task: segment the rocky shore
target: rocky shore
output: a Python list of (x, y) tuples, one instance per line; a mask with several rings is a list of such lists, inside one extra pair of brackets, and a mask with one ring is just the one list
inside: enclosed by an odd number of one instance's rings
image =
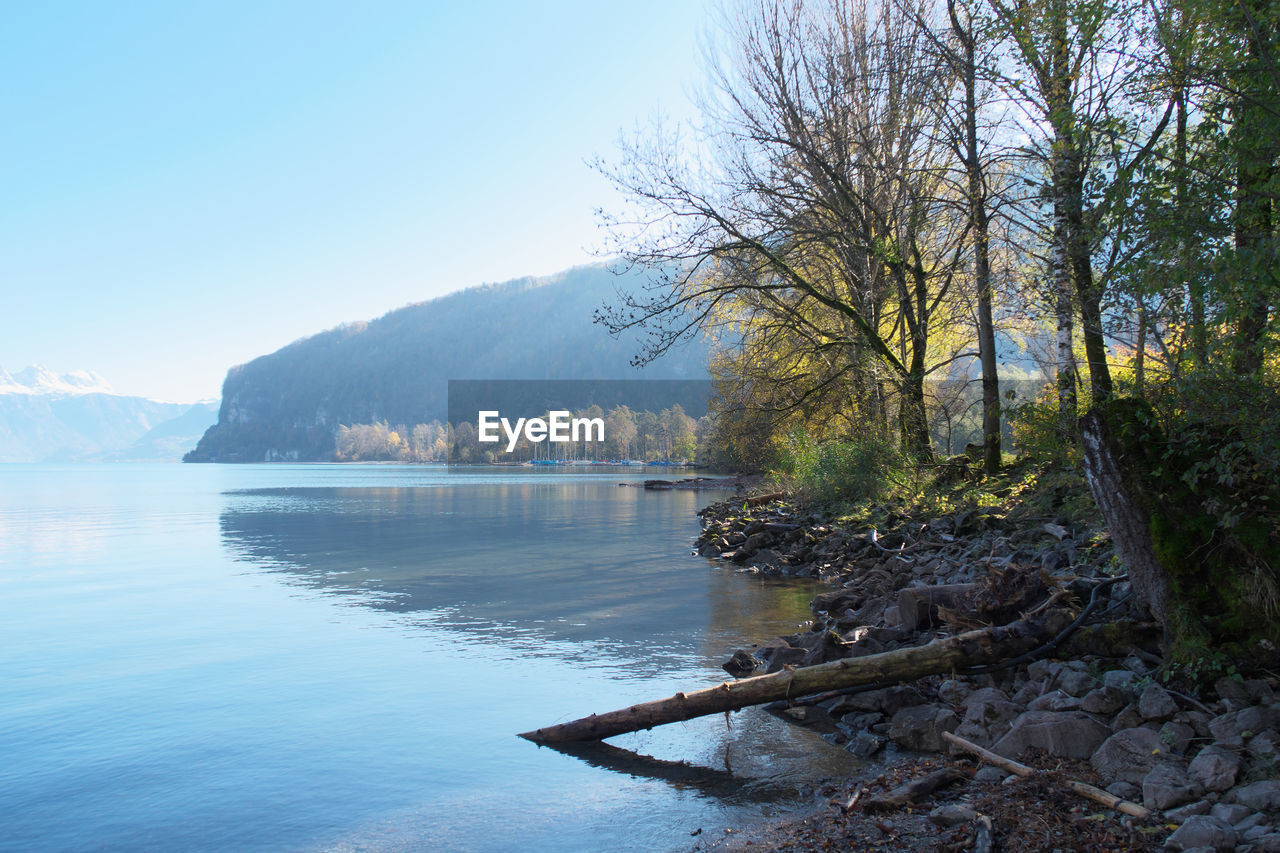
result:
[[(724, 667), (735, 678), (920, 645), (942, 634), (1011, 621), (1038, 609), (1061, 606), (1082, 623), (1067, 641), (1011, 665), (778, 703), (769, 710), (844, 747), (868, 765), (867, 777), (838, 781), (824, 810), (769, 833), (705, 840), (699, 848), (809, 849), (983, 850), (983, 828), (990, 825), (995, 850), (1075, 850), (1280, 851), (1280, 680), (1269, 672), (1243, 677), (1219, 661), (1205, 661), (1207, 687), (1175, 686), (1164, 680), (1156, 631), (1130, 610), (1128, 585), (1116, 572), (1109, 538), (1086, 515), (1073, 511), (1066, 493), (1057, 498), (985, 508), (973, 507), (935, 514), (899, 507), (875, 507), (858, 519), (838, 519), (780, 501), (752, 505), (741, 497), (704, 508), (697, 553), (749, 573), (822, 579), (832, 588), (812, 601), (814, 618), (805, 630), (736, 651)], [(940, 766), (959, 768), (965, 779), (898, 808), (866, 808), (892, 787)], [(944, 731), (1047, 772), (1023, 780), (978, 761), (942, 738)], [(1061, 790), (1067, 778), (1089, 783), (1151, 811), (1149, 819), (1128, 816)]]

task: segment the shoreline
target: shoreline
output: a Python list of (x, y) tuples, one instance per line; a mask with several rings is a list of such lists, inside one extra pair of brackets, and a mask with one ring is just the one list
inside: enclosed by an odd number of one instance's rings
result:
[[(1060, 512), (1047, 515), (1031, 495), (1014, 495), (999, 506), (962, 507), (940, 515), (898, 505), (874, 506), (860, 519), (841, 518), (781, 500), (753, 506), (739, 496), (704, 507), (695, 553), (742, 572), (818, 579), (830, 587), (811, 602), (813, 618), (806, 629), (733, 651), (723, 669), (736, 678), (907, 648), (980, 624), (1001, 624), (1033, 608), (1064, 605), (1073, 617), (1090, 601), (1123, 629), (1107, 631), (1083, 627), (1051, 654), (988, 673), (934, 675), (911, 682), (768, 705), (764, 709), (874, 763), (854, 777), (830, 781), (816, 807), (796, 817), (734, 828), (722, 837), (700, 839), (692, 849), (817, 851), (835, 845), (862, 850), (966, 850), (976, 840), (977, 814), (991, 818), (999, 849), (1140, 850), (1209, 848), (1280, 852), (1280, 679), (1270, 672), (1252, 680), (1226, 672), (1205, 690), (1176, 689), (1160, 680), (1159, 636), (1128, 608), (1128, 583), (1109, 577), (1114, 550), (1099, 521), (1071, 506), (1070, 495), (1054, 495)], [(908, 807), (873, 812), (849, 801), (871, 802), (899, 783), (940, 767), (957, 768), (967, 779)], [(971, 759), (942, 740), (945, 730), (1050, 774), (1020, 780)], [(1089, 783), (1152, 811), (1152, 819), (1138, 820), (1062, 791), (1067, 779)], [(1035, 847), (1036, 823), (1054, 843)]]

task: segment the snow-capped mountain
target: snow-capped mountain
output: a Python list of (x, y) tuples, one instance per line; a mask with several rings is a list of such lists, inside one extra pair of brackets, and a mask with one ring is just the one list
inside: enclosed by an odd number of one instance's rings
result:
[(43, 365), (34, 364), (13, 375), (0, 366), (0, 394), (25, 394), (39, 396), (62, 396), (98, 393), (115, 395), (115, 389), (104, 379), (93, 371), (79, 370), (59, 375)]
[(127, 460), (132, 461), (179, 461), (184, 452), (194, 447), (204, 431), (217, 420), (218, 403), (170, 403), (117, 394), (107, 381), (92, 371), (79, 370), (59, 375), (41, 365), (32, 365), (12, 375), (0, 367), (0, 462), (75, 461)]

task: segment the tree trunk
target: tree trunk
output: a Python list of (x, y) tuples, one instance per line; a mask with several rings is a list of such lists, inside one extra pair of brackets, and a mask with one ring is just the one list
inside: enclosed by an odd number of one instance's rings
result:
[[(1009, 625), (976, 630), (938, 640), (919, 646), (743, 679), (688, 693), (678, 693), (671, 697), (523, 733), (519, 736), (538, 743), (555, 743), (598, 740), (664, 724), (824, 691), (868, 684), (892, 684), (967, 667), (998, 662), (1036, 649), (1062, 625), (1050, 626), (1045, 622), (1019, 621)], [(1060, 611), (1049, 611), (1048, 615), (1060, 615)]]
[(960, 21), (954, 0), (948, 0), (948, 10), (953, 30), (962, 47), (961, 70), (965, 92), (964, 118), (965, 150), (964, 160), (968, 183), (968, 201), (974, 235), (974, 270), (977, 299), (978, 345), (982, 381), (984, 470), (989, 477), (997, 474), (1002, 463), (1000, 414), (1001, 406), (993, 319), (989, 229), (985, 184), (978, 143), (976, 92), (976, 48), (971, 24), (967, 27)]
[(1243, 74), (1238, 106), (1239, 117), (1233, 128), (1237, 183), (1234, 234), (1241, 285), (1232, 361), (1233, 371), (1244, 375), (1257, 373), (1262, 367), (1268, 316), (1275, 289), (1264, 253), (1273, 237), (1272, 188), (1276, 159), (1276, 89), (1274, 81), (1266, 72), (1272, 58), (1262, 43), (1263, 35), (1253, 30), (1258, 21), (1267, 21), (1273, 13), (1264, 4), (1256, 1), (1238, 4), (1244, 13), (1248, 45), (1247, 63), (1251, 70)]
[(1118, 552), (1128, 571), (1136, 600), (1154, 618), (1164, 625), (1169, 594), (1168, 573), (1155, 556), (1148, 512), (1142, 505), (1134, 484), (1135, 472), (1125, 469), (1133, 463), (1126, 460), (1112, 427), (1096, 407), (1080, 420), (1080, 426), (1087, 481)]

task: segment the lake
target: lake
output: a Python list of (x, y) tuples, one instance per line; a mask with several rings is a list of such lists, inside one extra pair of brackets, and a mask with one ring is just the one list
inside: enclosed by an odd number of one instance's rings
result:
[(723, 494), (619, 487), (644, 476), (637, 470), (454, 469), (372, 465), (12, 465), (0, 470), (0, 850), (331, 850), (336, 851), (685, 850), (727, 828), (784, 812), (821, 780), (848, 770), (849, 754), (755, 709), (611, 739), (609, 749), (576, 757), (522, 741), (514, 733), (724, 680), (720, 666), (733, 650), (794, 630), (805, 618), (813, 586), (744, 574), (690, 555), (699, 508)]

